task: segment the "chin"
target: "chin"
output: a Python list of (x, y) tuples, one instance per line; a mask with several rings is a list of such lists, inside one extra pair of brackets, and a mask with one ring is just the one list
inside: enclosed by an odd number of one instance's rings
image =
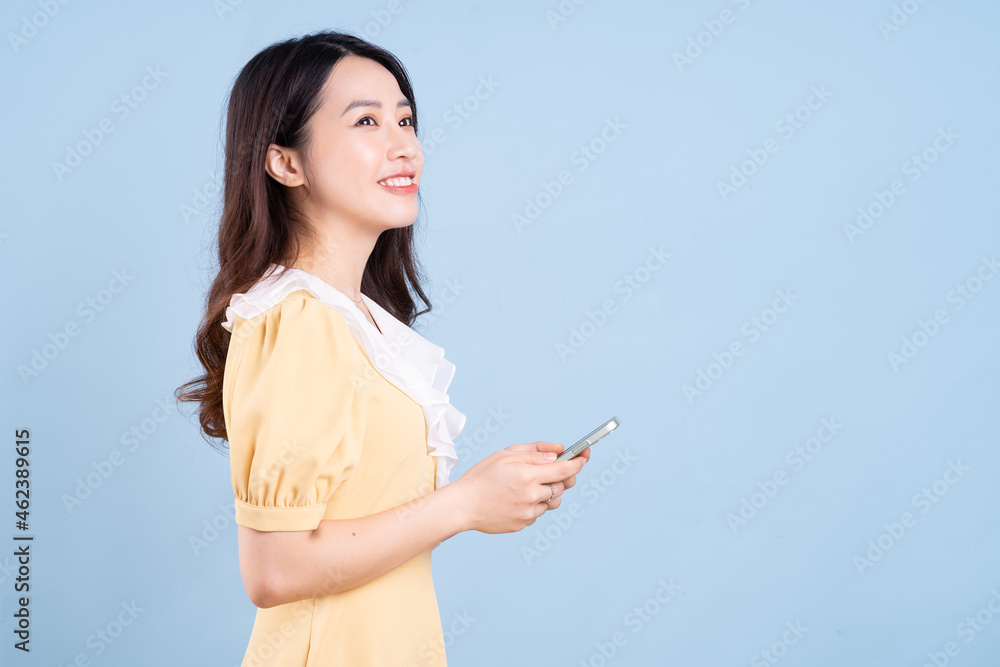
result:
[(417, 215), (415, 214), (411, 216), (404, 216), (393, 218), (379, 220), (377, 224), (381, 229), (383, 231), (390, 229), (403, 228), (413, 225), (416, 221)]
[(411, 211), (411, 212), (394, 217), (389, 223), (391, 227), (406, 227), (414, 224), (418, 217), (418, 211), (416, 210)]

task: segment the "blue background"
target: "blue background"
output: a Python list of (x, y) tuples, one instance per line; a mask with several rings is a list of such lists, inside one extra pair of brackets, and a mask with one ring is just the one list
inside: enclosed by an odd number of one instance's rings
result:
[[(350, 30), (397, 53), (413, 78), (426, 157), (418, 238), (435, 310), (414, 327), (442, 347), (459, 369), (448, 394), (468, 418), (453, 479), (492, 450), (539, 439), (570, 444), (613, 414), (623, 426), (600, 445), (561, 507), (518, 534), (453, 536), (434, 552), (435, 579), (450, 665), (637, 665), (994, 665), (1000, 644), (1000, 592), (997, 467), (1000, 282), (989, 268), (1000, 250), (997, 200), (999, 7), (992, 2), (584, 2), (429, 3), (53, 2), (16, 0), (0, 9), (5, 149), (0, 254), (3, 277), (3, 541), (0, 569), (4, 664), (69, 665), (81, 655), (95, 665), (240, 664), (255, 613), (240, 580), (228, 463), (201, 439), (194, 418), (161, 410), (175, 387), (201, 372), (191, 345), (213, 270), (225, 97), (242, 64), (271, 42), (323, 28)], [(31, 654), (13, 650), (14, 430), (31, 429)], [(110, 645), (95, 634), (115, 623), (125, 604), (136, 617)], [(56, 173), (69, 146), (97, 144), (69, 173)], [(877, 212), (897, 179), (894, 201), (865, 229), (856, 226), (859, 207)], [(49, 346), (43, 369), (22, 373)], [(650, 259), (651, 248), (670, 254), (661, 264)]]

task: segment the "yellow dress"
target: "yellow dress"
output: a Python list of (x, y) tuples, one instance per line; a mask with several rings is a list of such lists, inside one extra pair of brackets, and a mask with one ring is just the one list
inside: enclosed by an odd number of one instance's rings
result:
[[(322, 519), (361, 518), (405, 503), (447, 483), (447, 473), (455, 459), (451, 440), (464, 426), (465, 417), (449, 405), (445, 391), (455, 370), (442, 352), (364, 296), (381, 332), (374, 328), (348, 298), (311, 274), (273, 265), (281, 276), (234, 298), (224, 326), (232, 332), (224, 374), (223, 403), (230, 450), (236, 523), (261, 531), (303, 531), (316, 529)], [(442, 627), (432, 580), (430, 549), (371, 582), (347, 591), (257, 610), (242, 667), (442, 667), (446, 665)], [(393, 348), (392, 338), (409, 341)]]

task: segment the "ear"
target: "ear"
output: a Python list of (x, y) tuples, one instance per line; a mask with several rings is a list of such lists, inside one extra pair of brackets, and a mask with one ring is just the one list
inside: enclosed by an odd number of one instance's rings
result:
[(300, 156), (296, 150), (273, 143), (268, 147), (265, 159), (265, 168), (267, 172), (274, 180), (288, 187), (296, 187), (305, 183), (305, 177)]

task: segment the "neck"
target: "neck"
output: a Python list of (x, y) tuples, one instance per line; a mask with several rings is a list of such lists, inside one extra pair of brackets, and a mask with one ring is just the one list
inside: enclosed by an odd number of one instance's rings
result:
[(364, 269), (378, 237), (369, 235), (344, 233), (337, 234), (327, 233), (320, 243), (304, 249), (292, 266), (304, 270), (317, 276), (343, 293), (356, 302), (361, 301), (361, 286)]

